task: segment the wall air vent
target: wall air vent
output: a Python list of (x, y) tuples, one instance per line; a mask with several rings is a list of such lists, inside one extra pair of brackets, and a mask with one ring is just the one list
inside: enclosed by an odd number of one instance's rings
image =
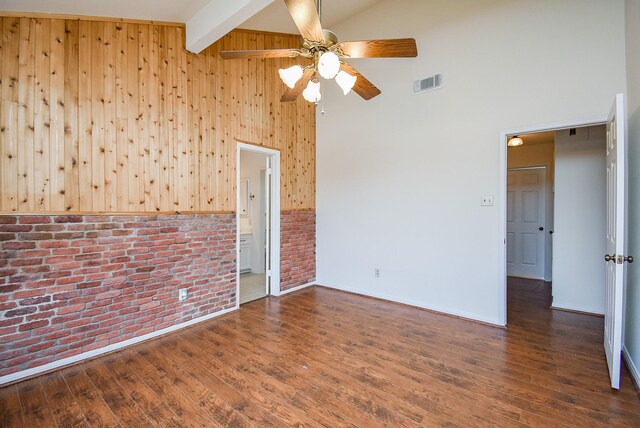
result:
[(441, 88), (443, 80), (442, 77), (442, 73), (439, 73), (432, 76), (419, 80), (415, 80), (413, 87), (413, 93), (418, 94)]

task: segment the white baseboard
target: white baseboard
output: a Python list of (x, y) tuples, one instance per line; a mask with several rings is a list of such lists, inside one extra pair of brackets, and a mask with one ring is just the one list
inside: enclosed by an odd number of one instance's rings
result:
[(315, 285), (316, 285), (316, 282), (314, 281), (309, 283), (294, 287), (290, 289), (285, 290), (280, 292), (279, 296), (286, 295), (286, 294), (301, 290), (308, 287)]
[(343, 287), (331, 285), (325, 285), (316, 283), (316, 286), (335, 289), (365, 296), (413, 306), (447, 315), (451, 315), (457, 317), (473, 321), (477, 321), (501, 328), (506, 326), (503, 324), (499, 323), (497, 319), (483, 317), (462, 311), (455, 310), (432, 305), (428, 305), (423, 302), (410, 299), (399, 298), (395, 296), (387, 295), (383, 293), (373, 293), (368, 291), (347, 287)]
[(100, 355), (108, 353), (146, 341), (181, 329), (225, 314), (237, 310), (237, 307), (226, 309), (198, 318), (137, 337), (129, 339), (109, 345), (105, 347), (93, 350), (69, 357), (43, 365), (0, 377), (0, 386), (43, 373), (82, 361), (94, 358)]
[(572, 305), (558, 304), (554, 301), (550, 308), (554, 309), (572, 311), (577, 312), (581, 312), (587, 314), (591, 314), (595, 315), (600, 316), (604, 315), (604, 313), (593, 308), (589, 307), (584, 307), (576, 305)]
[(631, 375), (635, 382), (636, 387), (640, 388), (640, 372), (637, 367), (634, 363), (626, 347), (623, 344), (622, 353), (623, 357), (626, 363)]

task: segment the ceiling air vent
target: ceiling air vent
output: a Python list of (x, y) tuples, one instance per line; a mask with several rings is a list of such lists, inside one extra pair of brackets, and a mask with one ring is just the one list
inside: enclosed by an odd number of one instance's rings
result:
[(418, 94), (441, 88), (442, 86), (442, 73), (439, 73), (432, 76), (419, 80), (415, 80), (413, 87), (413, 93)]

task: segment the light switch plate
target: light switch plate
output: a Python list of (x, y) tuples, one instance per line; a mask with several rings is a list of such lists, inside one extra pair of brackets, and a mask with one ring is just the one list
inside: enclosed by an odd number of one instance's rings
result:
[(494, 204), (494, 196), (492, 195), (483, 195), (481, 198), (481, 206), (493, 206)]

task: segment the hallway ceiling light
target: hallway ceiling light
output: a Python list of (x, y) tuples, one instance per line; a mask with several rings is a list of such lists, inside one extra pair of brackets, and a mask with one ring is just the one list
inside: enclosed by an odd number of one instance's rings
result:
[(509, 139), (507, 145), (510, 147), (520, 146), (524, 143), (522, 139), (516, 135)]

